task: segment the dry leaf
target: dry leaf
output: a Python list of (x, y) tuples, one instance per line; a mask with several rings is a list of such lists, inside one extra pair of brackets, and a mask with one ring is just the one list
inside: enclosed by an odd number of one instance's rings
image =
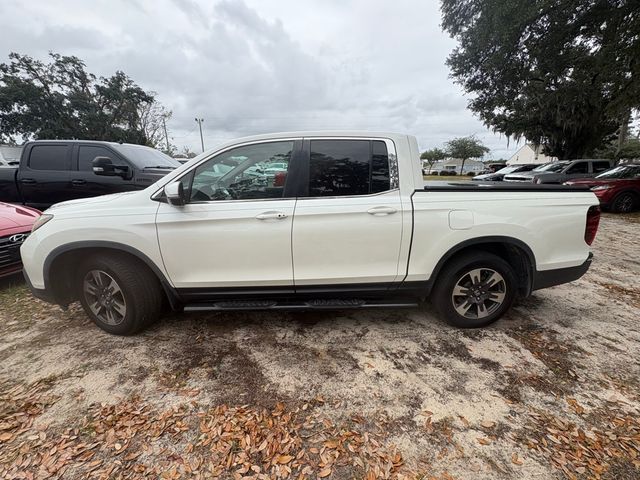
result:
[(325, 468), (318, 473), (318, 477), (321, 478), (323, 478), (328, 476), (331, 474), (332, 470), (331, 468)]

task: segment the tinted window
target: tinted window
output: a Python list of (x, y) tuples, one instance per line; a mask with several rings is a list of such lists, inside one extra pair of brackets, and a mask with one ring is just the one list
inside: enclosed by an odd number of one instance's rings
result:
[(311, 140), (310, 145), (309, 186), (309, 196), (331, 196), (362, 195), (390, 190), (390, 178), (388, 153), (385, 142), (379, 141), (356, 140)]
[(272, 142), (239, 147), (220, 154), (201, 165), (196, 169), (190, 187), (189, 197), (192, 202), (223, 200), (282, 198), (293, 148), (293, 141)]
[(78, 170), (83, 171), (92, 171), (92, 161), (98, 156), (111, 158), (112, 162), (117, 165), (123, 165), (123, 162), (116, 157), (116, 155), (107, 148), (99, 146), (81, 146), (79, 147)]
[(575, 164), (568, 169), (566, 173), (569, 174), (577, 174), (588, 173), (588, 162), (580, 162)]
[(371, 181), (371, 193), (377, 193), (389, 190), (390, 188), (390, 182), (389, 161), (387, 148), (385, 142), (381, 141), (372, 141)]
[(68, 156), (68, 145), (36, 145), (31, 148), (29, 163), (29, 168), (37, 170), (42, 170), (63, 171), (70, 170), (70, 164)]
[(593, 172), (595, 173), (599, 173), (607, 170), (611, 167), (610, 166), (609, 162), (597, 161), (598, 162), (593, 162)]
[(167, 155), (155, 149), (141, 145), (123, 144), (114, 144), (113, 148), (119, 152), (139, 169), (150, 168), (174, 169), (180, 166), (180, 163)]

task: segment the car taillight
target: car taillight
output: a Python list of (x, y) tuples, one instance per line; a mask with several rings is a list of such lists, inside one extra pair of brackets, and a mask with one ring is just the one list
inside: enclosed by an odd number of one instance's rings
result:
[(599, 224), (601, 211), (599, 206), (591, 206), (587, 212), (586, 225), (584, 238), (586, 243), (591, 246), (595, 238)]

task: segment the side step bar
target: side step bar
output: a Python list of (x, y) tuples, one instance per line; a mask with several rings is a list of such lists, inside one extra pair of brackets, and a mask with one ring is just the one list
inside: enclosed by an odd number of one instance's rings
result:
[(185, 305), (184, 311), (226, 311), (249, 310), (326, 310), (368, 308), (408, 308), (419, 306), (415, 301), (393, 300), (335, 299), (314, 299), (316, 300), (294, 301), (279, 301), (273, 300), (223, 301), (204, 303), (194, 303)]

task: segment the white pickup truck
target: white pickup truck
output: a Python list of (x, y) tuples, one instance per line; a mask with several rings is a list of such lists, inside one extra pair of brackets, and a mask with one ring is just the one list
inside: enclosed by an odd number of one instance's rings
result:
[(517, 296), (527, 296), (534, 290), (574, 280), (586, 273), (591, 261), (590, 247), (600, 221), (596, 195), (580, 187), (521, 185), (483, 185), (472, 181), (424, 186), (416, 138), (407, 135), (363, 132), (318, 132), (273, 134), (239, 139), (202, 154), (144, 190), (59, 203), (44, 213), (21, 248), (27, 280), (35, 296), (64, 307), (78, 299), (98, 327), (115, 334), (133, 334), (157, 319), (167, 302), (174, 310), (329, 309), (414, 306), (429, 296), (445, 320), (462, 328), (488, 325), (504, 314)]

